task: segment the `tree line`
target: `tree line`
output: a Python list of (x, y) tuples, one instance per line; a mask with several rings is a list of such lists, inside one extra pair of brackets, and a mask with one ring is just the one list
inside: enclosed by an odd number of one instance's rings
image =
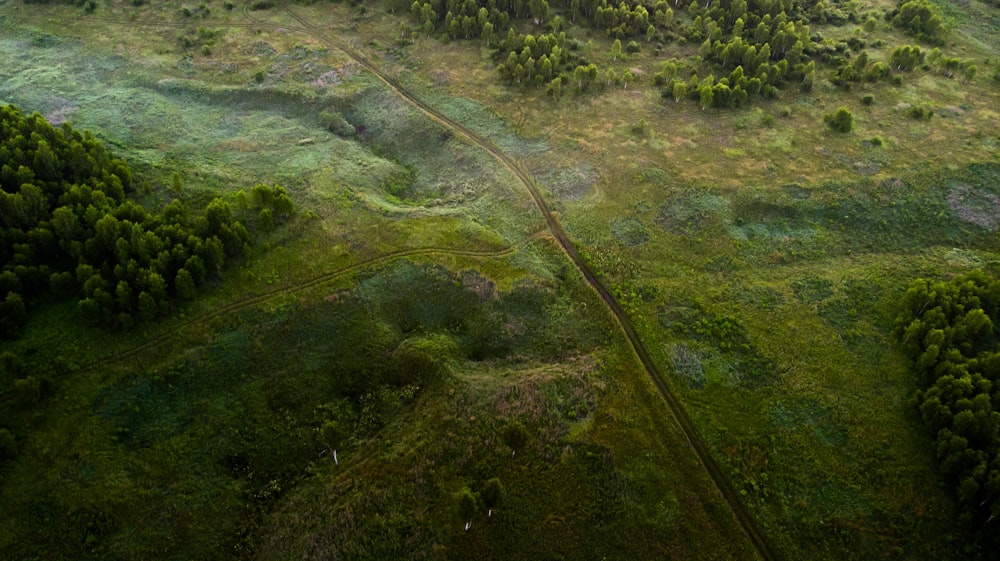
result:
[(962, 517), (981, 538), (985, 551), (997, 551), (997, 528), (1000, 524), (1000, 387), (1000, 331), (996, 328), (1000, 318), (1000, 280), (983, 272), (972, 272), (947, 281), (915, 280), (903, 298), (895, 332), (896, 339), (911, 361), (920, 386), (915, 400), (920, 416), (934, 434), (934, 449), (940, 471), (954, 489), (962, 509)]
[[(55, 128), (37, 113), (25, 116), (16, 106), (0, 106), (0, 269), (0, 325), (4, 336), (13, 336), (27, 320), (32, 304), (48, 296), (76, 299), (80, 316), (99, 325), (125, 329), (141, 321), (149, 321), (167, 314), (176, 301), (194, 298), (199, 288), (231, 260), (247, 254), (252, 237), (243, 221), (237, 219), (229, 203), (216, 197), (202, 211), (193, 211), (186, 202), (176, 197), (158, 212), (152, 213), (129, 198), (137, 183), (127, 162), (108, 153), (103, 144), (90, 133), (77, 131), (68, 122)], [(266, 226), (294, 212), (291, 202), (281, 187), (260, 186), (254, 189), (250, 203), (261, 210), (257, 222)], [(179, 178), (175, 175), (175, 188), (179, 189)]]
[[(702, 109), (738, 107), (759, 98), (771, 98), (792, 87), (809, 93), (818, 78), (818, 64), (832, 68), (828, 79), (841, 88), (889, 79), (894, 70), (907, 71), (923, 64), (908, 59), (912, 51), (895, 53), (890, 61), (871, 60), (863, 39), (856, 36), (847, 41), (832, 41), (811, 30), (810, 22), (838, 25), (856, 21), (872, 32), (878, 24), (877, 12), (859, 13), (855, 7), (817, 1), (797, 2), (790, 0), (711, 0), (705, 3), (656, 0), (557, 0), (550, 3), (546, 0), (415, 0), (409, 7), (411, 17), (428, 36), (437, 33), (445, 40), (480, 38), (494, 53), (500, 78), (509, 85), (525, 88), (543, 88), (556, 100), (567, 90), (582, 94), (595, 88), (620, 85), (626, 88), (640, 76), (630, 69), (598, 68), (588, 43), (585, 56), (580, 54), (583, 45), (576, 39), (567, 39), (564, 28), (580, 22), (615, 39), (609, 54), (614, 64), (642, 47), (634, 40), (623, 49), (622, 41), (631, 38), (701, 44), (697, 58), (666, 60), (655, 78), (664, 98), (694, 100)], [(940, 11), (926, 0), (908, 0), (881, 14), (886, 21), (922, 41), (940, 45), (948, 34)], [(972, 62), (940, 57), (940, 73), (950, 76), (960, 72), (968, 80), (976, 74)], [(539, 29), (539, 33), (518, 33), (518, 20), (529, 20)], [(403, 0), (392, 0), (389, 10), (404, 9)], [(675, 8), (685, 17), (675, 17)]]

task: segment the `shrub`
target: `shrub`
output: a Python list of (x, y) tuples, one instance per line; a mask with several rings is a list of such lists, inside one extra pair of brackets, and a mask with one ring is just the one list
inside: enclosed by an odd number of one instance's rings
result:
[(933, 108), (925, 104), (918, 105), (920, 106), (914, 105), (906, 109), (905, 114), (909, 118), (917, 120), (930, 120), (934, 113)]
[(348, 137), (353, 136), (356, 132), (356, 128), (350, 123), (339, 113), (332, 109), (321, 112), (320, 117), (322, 123), (328, 130), (341, 137)]
[(862, 101), (863, 105), (870, 106), (873, 104), (874, 100), (874, 96), (871, 94), (867, 94), (862, 97)]
[(824, 121), (829, 128), (834, 131), (844, 133), (852, 132), (854, 121), (853, 114), (847, 108), (842, 106), (833, 113), (824, 115)]

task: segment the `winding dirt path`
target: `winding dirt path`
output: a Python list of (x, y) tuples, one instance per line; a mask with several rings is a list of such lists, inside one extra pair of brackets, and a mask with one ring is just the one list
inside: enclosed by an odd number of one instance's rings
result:
[[(633, 323), (619, 303), (583, 258), (576, 246), (570, 239), (541, 194), (532, 176), (513, 159), (488, 139), (441, 113), (412, 93), (396, 80), (383, 72), (379, 66), (346, 42), (332, 36), (287, 6), (279, 8), (302, 27), (272, 24), (252, 17), (247, 4), (242, 7), (242, 15), (251, 21), (245, 22), (217, 22), (212, 24), (221, 27), (246, 27), (261, 26), (278, 27), (306, 34), (325, 45), (343, 52), (366, 69), (389, 88), (434, 121), (485, 150), (517, 177), (524, 186), (544, 218), (549, 232), (587, 282), (600, 296), (620, 327), (653, 383), (664, 399), (702, 465), (714, 483), (761, 559), (771, 561), (776, 558), (738, 497), (685, 408), (642, 341)], [(434, 248), (404, 250), (387, 254), (284, 287), (275, 289), (235, 302), (179, 324), (136, 347), (86, 365), (82, 370), (89, 371), (111, 363), (127, 360), (168, 341), (186, 328), (243, 310), (281, 296), (303, 291), (369, 266), (405, 257), (435, 254), (448, 254), (475, 257), (498, 257), (515, 252), (517, 246), (494, 252), (483, 252)], [(188, 23), (160, 21), (126, 21), (90, 16), (80, 16), (110, 24), (173, 27), (188, 27)]]
[(419, 109), (430, 119), (459, 134), (488, 152), (505, 167), (511, 171), (526, 188), (538, 210), (542, 213), (549, 231), (587, 282), (600, 296), (622, 329), (634, 351), (656, 387), (667, 403), (704, 468), (711, 478), (761, 558), (770, 561), (777, 560), (738, 497), (680, 400), (669, 385), (663, 373), (654, 361), (641, 339), (633, 323), (617, 300), (589, 266), (554, 215), (541, 194), (532, 176), (513, 159), (486, 138), (441, 113), (412, 93), (396, 80), (382, 71), (380, 67), (344, 41), (330, 37), (320, 28), (287, 6), (282, 6), (281, 10), (298, 22), (302, 29), (319, 42), (343, 52), (365, 68), (397, 94)]

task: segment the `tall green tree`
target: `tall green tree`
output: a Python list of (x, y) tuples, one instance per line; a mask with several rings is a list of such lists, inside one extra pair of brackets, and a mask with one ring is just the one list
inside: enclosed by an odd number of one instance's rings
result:
[(464, 527), (467, 532), (470, 529), (473, 518), (477, 510), (477, 500), (475, 494), (467, 487), (463, 487), (455, 496), (455, 500), (459, 515), (465, 523)]
[(512, 451), (511, 457), (514, 458), (517, 452), (523, 450), (529, 439), (529, 434), (526, 428), (521, 424), (517, 422), (507, 423), (502, 432), (502, 437), (504, 442)]

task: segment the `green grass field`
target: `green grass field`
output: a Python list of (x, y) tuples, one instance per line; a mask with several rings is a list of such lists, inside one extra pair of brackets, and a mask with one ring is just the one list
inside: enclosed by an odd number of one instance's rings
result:
[[(289, 223), (257, 237), (251, 254), (163, 321), (120, 334), (82, 326), (70, 302), (41, 301), (21, 337), (2, 346), (47, 386), (42, 396), (0, 402), (0, 426), (14, 434), (18, 457), (0, 465), (0, 557), (11, 559), (758, 559), (760, 555), (606, 306), (562, 250), (522, 182), (505, 164), (436, 115), (463, 125), (528, 171), (573, 243), (624, 309), (772, 553), (779, 559), (989, 559), (966, 539), (954, 495), (938, 481), (932, 441), (912, 406), (917, 383), (890, 337), (900, 299), (914, 277), (947, 278), (976, 268), (1000, 274), (1000, 124), (995, 6), (941, 3), (954, 28), (943, 51), (977, 61), (979, 73), (969, 82), (922, 70), (844, 92), (820, 75), (811, 94), (791, 90), (739, 109), (707, 109), (661, 97), (652, 79), (664, 58), (696, 54), (699, 45), (654, 41), (613, 62), (607, 35), (580, 25), (567, 30), (588, 58), (608, 67), (638, 70), (636, 84), (551, 100), (543, 91), (503, 85), (482, 41), (443, 41), (399, 28), (408, 15), (390, 14), (382, 4), (311, 3), (252, 10), (250, 5), (102, 2), (91, 15), (78, 7), (0, 3), (0, 101), (91, 131), (132, 164), (144, 183), (135, 198), (154, 211), (179, 196), (198, 206), (264, 182), (285, 185), (300, 211)], [(887, 60), (894, 45), (915, 42), (882, 21), (870, 32), (855, 23), (815, 28), (829, 38), (865, 37), (874, 60)], [(420, 108), (336, 46), (355, 48), (427, 108)], [(331, 419), (351, 427), (335, 463), (319, 429)], [(822, 117), (841, 105), (854, 112), (853, 133), (826, 130)], [(527, 426), (530, 439), (513, 457), (502, 433), (514, 422)], [(467, 531), (455, 497), (466, 487), (481, 498)], [(499, 478), (507, 493), (489, 516), (482, 492), (490, 478)], [(935, 108), (931, 121), (914, 120), (906, 111), (922, 104)]]

